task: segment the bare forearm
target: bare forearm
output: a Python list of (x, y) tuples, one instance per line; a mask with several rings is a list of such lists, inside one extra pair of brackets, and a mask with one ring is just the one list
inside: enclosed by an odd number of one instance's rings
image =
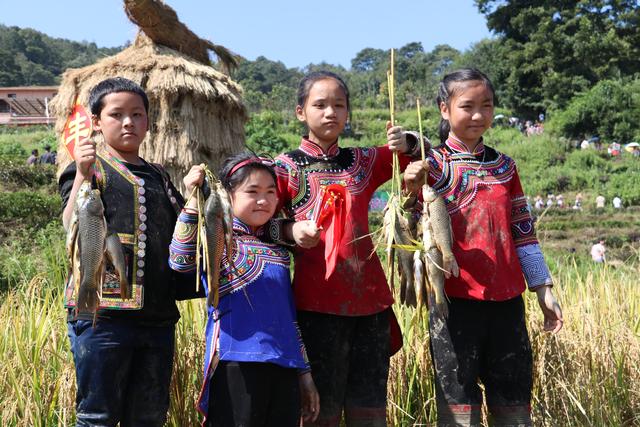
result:
[(86, 178), (77, 172), (70, 193), (69, 198), (66, 205), (62, 215), (63, 226), (67, 231), (75, 205), (76, 199), (77, 194), (82, 184)]

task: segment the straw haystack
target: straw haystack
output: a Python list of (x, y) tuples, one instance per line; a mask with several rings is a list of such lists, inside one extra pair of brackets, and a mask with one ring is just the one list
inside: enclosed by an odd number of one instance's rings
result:
[[(57, 95), (51, 103), (57, 118), (56, 130), (60, 136), (76, 99), (88, 109), (88, 93), (94, 85), (106, 78), (118, 76), (127, 78), (140, 84), (146, 91), (150, 101), (149, 118), (150, 127), (139, 154), (148, 161), (163, 164), (177, 185), (191, 165), (205, 162), (215, 171), (225, 157), (244, 149), (244, 124), (247, 118), (246, 110), (242, 102), (242, 89), (226, 75), (211, 67), (206, 50), (216, 48), (222, 62), (233, 65), (233, 56), (225, 49), (198, 38), (178, 21), (174, 11), (160, 2), (147, 0), (139, 1), (126, 0), (125, 4), (128, 14), (135, 23), (142, 20), (134, 18), (140, 14), (157, 17), (155, 22), (142, 22), (141, 27), (144, 32), (146, 25), (151, 37), (157, 37), (158, 28), (165, 36), (173, 29), (179, 42), (175, 50), (161, 44), (141, 31), (132, 45), (114, 56), (106, 58), (93, 65), (78, 69), (70, 69), (65, 72)], [(58, 150), (58, 171), (62, 171), (72, 161), (62, 144)], [(197, 59), (187, 54), (189, 47), (199, 43), (205, 47), (198, 50)], [(141, 11), (130, 7), (141, 3), (146, 7)], [(162, 12), (153, 16), (152, 9)]]

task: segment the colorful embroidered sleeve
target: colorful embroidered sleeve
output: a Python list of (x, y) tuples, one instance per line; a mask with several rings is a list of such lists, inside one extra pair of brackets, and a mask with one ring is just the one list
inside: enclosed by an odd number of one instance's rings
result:
[(522, 270), (530, 290), (534, 290), (541, 286), (548, 285), (552, 285), (552, 280), (541, 249), (535, 234), (535, 230), (532, 216), (526, 198), (523, 193), (521, 185), (517, 171), (513, 175), (511, 191), (512, 204), (511, 217), (511, 231)]
[(172, 240), (170, 245), (169, 264), (172, 269), (179, 272), (189, 272), (195, 270), (196, 235), (197, 229), (197, 215), (183, 210), (180, 214), (176, 223)]

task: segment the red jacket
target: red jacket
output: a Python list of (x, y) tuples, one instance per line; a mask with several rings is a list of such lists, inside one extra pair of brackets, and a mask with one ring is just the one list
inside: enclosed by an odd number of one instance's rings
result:
[(552, 283), (536, 238), (532, 220), (514, 162), (511, 158), (479, 143), (474, 153), (469, 153), (463, 144), (450, 139), (444, 144), (431, 150), (429, 160), (430, 166), (429, 183), (444, 199), (451, 218), (453, 233), (453, 252), (460, 268), (460, 277), (447, 279), (445, 285), (446, 294), (451, 297), (493, 301), (504, 301), (520, 295), (526, 288), (523, 273), (524, 268), (531, 288)]
[[(325, 152), (316, 144), (303, 138), (299, 149), (278, 156), (275, 163), (280, 201), (288, 215), (298, 220), (310, 219), (313, 213), (314, 203), (322, 186), (334, 183), (345, 185), (351, 196), (351, 215), (347, 220), (335, 270), (328, 280), (324, 279), (326, 267), (324, 233), (319, 244), (311, 249), (296, 248), (295, 254), (294, 292), (297, 309), (302, 310), (350, 316), (367, 315), (381, 312), (394, 302), (382, 267), (369, 234), (368, 217), (368, 205), (375, 190), (392, 176), (392, 153), (386, 146), (371, 148), (339, 148), (337, 142)], [(408, 157), (399, 155), (402, 170), (410, 162)]]

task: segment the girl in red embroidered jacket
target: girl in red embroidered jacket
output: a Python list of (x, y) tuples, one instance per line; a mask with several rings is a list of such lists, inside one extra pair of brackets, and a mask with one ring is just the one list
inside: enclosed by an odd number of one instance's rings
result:
[[(275, 164), (280, 202), (289, 216), (297, 221), (283, 234), (294, 239), (297, 245), (294, 251), (295, 264), (294, 291), (299, 323), (320, 397), (321, 409), (317, 424), (324, 426), (338, 426), (344, 409), (347, 426), (353, 426), (367, 419), (371, 426), (385, 425), (387, 374), (391, 349), (390, 336), (400, 337), (390, 325), (396, 323), (390, 307), (393, 301), (381, 264), (374, 251), (368, 228), (368, 204), (376, 188), (391, 178), (393, 150), (400, 153), (400, 164), (403, 169), (411, 160), (405, 155), (411, 148), (405, 140), (374, 148), (341, 148), (337, 141), (349, 117), (349, 92), (343, 80), (332, 72), (318, 72), (307, 75), (300, 83), (296, 117), (308, 127), (308, 135), (303, 136), (299, 149), (277, 156)], [(322, 197), (321, 188), (331, 184), (341, 184), (347, 188), (350, 199), (350, 211), (339, 246), (335, 269), (326, 280), (327, 264), (325, 260), (325, 232), (317, 229), (313, 220), (318, 198)]]
[[(441, 145), (431, 150), (427, 162), (414, 162), (406, 169), (404, 178), (408, 189), (419, 196), (424, 174), (428, 170), (428, 182), (444, 199), (451, 218), (454, 240), (453, 251), (460, 269), (459, 277), (449, 277), (444, 286), (450, 300), (448, 318), (444, 319), (433, 310), (430, 314), (430, 335), (436, 382), (436, 395), (439, 425), (480, 425), (481, 391), (477, 383), (479, 378), (484, 385), (488, 407), (495, 425), (531, 425), (530, 406), (532, 383), (532, 361), (531, 348), (525, 322), (522, 294), (526, 288), (525, 278), (530, 290), (536, 292), (544, 318), (544, 330), (558, 332), (562, 326), (562, 312), (551, 291), (552, 281), (534, 231), (533, 223), (513, 159), (484, 145), (482, 135), (491, 125), (494, 111), (495, 95), (491, 82), (483, 73), (474, 69), (463, 69), (444, 76), (436, 102), (441, 113), (440, 133)], [(393, 127), (388, 133), (389, 143), (416, 138), (414, 134)]]

